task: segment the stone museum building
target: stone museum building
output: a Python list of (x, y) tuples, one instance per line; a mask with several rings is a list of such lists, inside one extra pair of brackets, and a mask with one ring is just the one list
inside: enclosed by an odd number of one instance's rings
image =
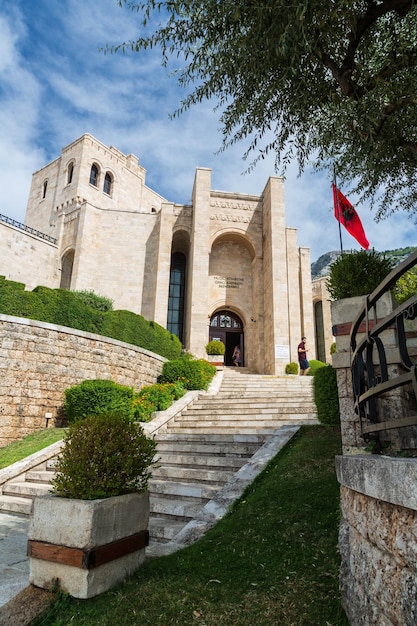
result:
[(106, 146), (89, 134), (85, 134), (62, 150), (61, 156), (33, 174), (24, 226), (2, 217), (0, 223), (0, 275), (25, 284), (28, 290), (40, 285), (76, 290), (91, 290), (113, 300), (114, 308), (130, 310), (158, 323), (179, 336), (185, 349), (198, 357), (205, 357), (205, 346), (209, 340), (222, 340), (226, 347), (225, 364), (230, 365), (234, 346), (240, 344), (244, 365), (257, 373), (283, 374), (287, 363), (297, 360), (297, 346), (302, 335), (307, 336), (310, 348), (309, 357), (330, 361), (331, 328), (328, 304), (321, 284), (312, 285), (309, 249), (297, 246), (297, 229), (285, 226), (284, 179), (270, 176), (259, 196), (211, 189), (211, 169), (196, 168), (191, 204), (175, 204), (146, 186), (146, 171), (134, 154), (125, 155), (115, 148)]

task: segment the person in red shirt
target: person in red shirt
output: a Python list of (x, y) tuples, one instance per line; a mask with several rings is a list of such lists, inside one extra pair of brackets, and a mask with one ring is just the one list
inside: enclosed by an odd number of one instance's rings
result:
[(306, 347), (306, 337), (302, 337), (299, 345), (298, 346), (298, 357), (300, 369), (299, 375), (307, 375), (310, 369), (309, 363), (307, 359), (307, 353), (308, 349)]

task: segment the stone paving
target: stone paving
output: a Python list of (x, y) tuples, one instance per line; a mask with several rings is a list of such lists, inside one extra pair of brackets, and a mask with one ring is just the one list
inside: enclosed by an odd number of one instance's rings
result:
[(0, 607), (5, 604), (22, 590), (28, 586), (29, 574), (29, 560), (27, 556), (27, 536), (29, 521), (28, 516), (0, 512)]

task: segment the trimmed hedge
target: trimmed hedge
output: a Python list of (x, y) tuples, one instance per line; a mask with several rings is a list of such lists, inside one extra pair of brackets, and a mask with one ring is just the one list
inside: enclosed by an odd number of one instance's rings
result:
[(295, 362), (291, 362), (291, 363), (286, 364), (285, 369), (285, 374), (298, 374), (299, 365)]
[[(25, 291), (23, 284), (10, 281), (0, 276), (0, 313), (8, 315), (27, 318), (64, 326), (109, 337), (123, 342), (130, 343), (158, 354), (168, 359), (175, 359), (180, 356), (182, 348), (181, 343), (178, 338), (159, 325), (129, 311), (98, 310), (99, 296), (91, 297), (91, 292), (87, 295), (60, 289), (51, 289), (43, 286), (37, 287), (32, 291)], [(84, 301), (89, 299), (93, 306), (89, 306)]]
[(309, 360), (310, 370), (308, 375), (313, 376), (315, 376), (318, 370), (324, 367), (326, 367), (326, 363), (323, 362), (318, 360), (312, 359), (313, 360)]
[(115, 383), (114, 381), (105, 379), (96, 379), (94, 380), (86, 380), (65, 390), (65, 400), (63, 406), (63, 410), (69, 422), (70, 423), (84, 419), (92, 415), (97, 415), (111, 413), (121, 414), (129, 420), (133, 420), (134, 414), (134, 393), (133, 388)]
[(313, 383), (313, 393), (317, 411), (317, 416), (320, 422), (324, 424), (338, 424), (340, 421), (340, 413), (336, 371), (330, 364), (317, 370), (314, 376)]
[(209, 384), (217, 371), (215, 366), (203, 359), (194, 360), (190, 355), (183, 355), (181, 358), (170, 361), (164, 363), (162, 373), (158, 380), (159, 383), (175, 382), (180, 381), (187, 390), (206, 390)]

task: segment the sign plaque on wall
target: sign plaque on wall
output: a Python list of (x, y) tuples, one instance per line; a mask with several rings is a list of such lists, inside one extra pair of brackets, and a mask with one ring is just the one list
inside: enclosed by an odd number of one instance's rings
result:
[(279, 360), (287, 362), (289, 362), (290, 359), (289, 346), (285, 345), (279, 345), (275, 344), (275, 360)]

